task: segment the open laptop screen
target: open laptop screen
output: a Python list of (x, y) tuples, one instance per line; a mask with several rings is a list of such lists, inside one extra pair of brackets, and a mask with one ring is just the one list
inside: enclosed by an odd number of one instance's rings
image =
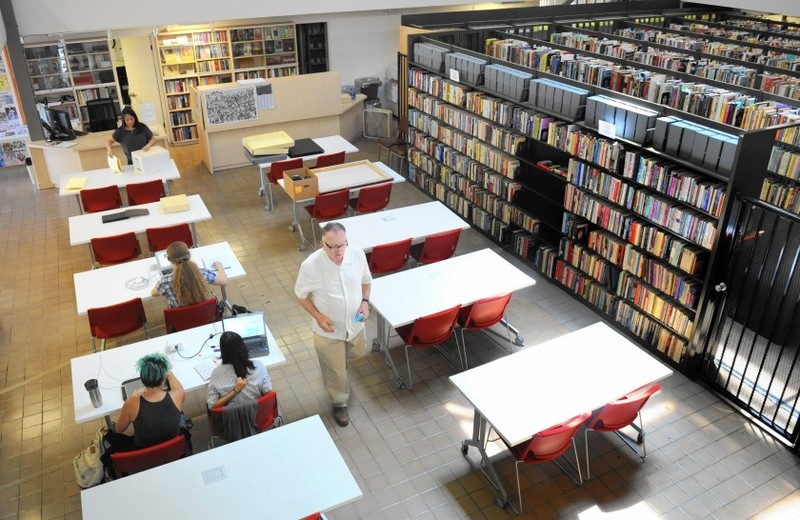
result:
[(243, 339), (266, 336), (266, 332), (263, 312), (252, 312), (223, 319), (223, 330), (237, 332)]

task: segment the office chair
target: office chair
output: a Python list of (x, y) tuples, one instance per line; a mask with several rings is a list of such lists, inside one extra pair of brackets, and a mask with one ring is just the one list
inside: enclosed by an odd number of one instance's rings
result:
[[(586, 454), (587, 480), (591, 478), (590, 475), (588, 435), (589, 431), (602, 432), (613, 432), (644, 461), (647, 455), (646, 451), (645, 436), (640, 412), (651, 396), (658, 392), (662, 388), (658, 383), (648, 387), (643, 387), (617, 400), (608, 403), (591, 415), (584, 433)], [(620, 430), (630, 425), (637, 433), (637, 438), (633, 439)], [(636, 447), (641, 444), (641, 451)], [(638, 417), (639, 425), (635, 423)]]
[(101, 350), (105, 350), (106, 340), (121, 337), (143, 328), (147, 337), (149, 337), (146, 314), (141, 299), (137, 297), (128, 301), (104, 307), (90, 308), (87, 311), (92, 343), (92, 352), (96, 352), (96, 339), (102, 339)]
[(349, 194), (349, 189), (341, 190), (320, 194), (315, 197), (315, 203), (304, 207), (311, 218), (312, 222), (312, 231), (313, 243), (316, 248), (316, 222), (334, 219), (346, 214), (348, 210)]
[[(452, 308), (426, 316), (418, 318), (412, 323), (395, 329), (405, 346), (405, 352), (408, 375), (408, 383), (409, 389), (413, 387), (412, 382), (409, 354), (409, 348), (435, 348), (452, 364), (456, 366), (464, 366), (460, 363), (456, 363), (454, 359), (441, 348), (440, 344), (453, 335), (456, 324), (457, 315), (462, 306), (458, 305)], [(457, 346), (457, 350), (460, 359), (460, 352)]]
[(460, 237), (460, 228), (448, 231), (429, 235), (425, 240), (421, 248), (418, 253), (413, 247), (411, 253), (418, 264), (428, 264), (447, 259), (453, 256)]
[[(570, 419), (561, 424), (551, 427), (536, 434), (529, 440), (517, 445), (511, 446), (500, 436), (515, 459), (515, 470), (519, 501), (519, 510), (514, 510), (521, 516), (523, 509), (519, 474), (519, 464), (538, 464), (553, 461), (558, 468), (573, 480), (576, 484), (581, 485), (582, 479), (577, 450), (574, 439), (578, 430), (591, 415), (587, 412)], [(570, 445), (573, 449), (576, 464), (573, 468), (577, 473), (577, 479), (558, 463), (557, 459), (569, 449)]]
[(167, 334), (212, 323), (220, 319), (217, 299), (212, 297), (202, 302), (188, 306), (164, 309), (165, 323)]
[(158, 179), (140, 183), (128, 184), (126, 188), (129, 205), (133, 206), (147, 203), (158, 202), (161, 198), (165, 196), (165, 191), (163, 181)]
[[(512, 293), (507, 294), (507, 295), (479, 300), (472, 304), (461, 309), (457, 319), (465, 369), (468, 368), (466, 346), (464, 334), (464, 330), (487, 332), (488, 329), (502, 320), (511, 299)], [(510, 347), (509, 351), (513, 351), (513, 344), (511, 338), (510, 330), (506, 328), (507, 335)], [(488, 336), (493, 340), (493, 336)]]
[(370, 270), (373, 275), (392, 272), (406, 267), (410, 252), (412, 239), (408, 239), (386, 244), (375, 246), (372, 251), (368, 254), (368, 265)]
[(340, 151), (332, 153), (321, 155), (317, 157), (316, 162), (314, 168), (318, 168), (342, 164), (345, 162), (345, 151)]
[(152, 446), (136, 450), (112, 453), (110, 458), (117, 479), (162, 465), (182, 458), (191, 454), (184, 434), (179, 434), (171, 439)]
[(357, 198), (348, 202), (356, 214), (370, 213), (384, 209), (388, 204), (390, 199), (393, 182), (385, 182), (372, 186), (367, 186), (360, 189)]
[(141, 247), (135, 233), (131, 232), (118, 235), (103, 237), (92, 238), (90, 242), (95, 264), (102, 266), (112, 265), (136, 259), (141, 253)]
[(154, 254), (158, 251), (165, 250), (172, 243), (178, 241), (186, 243), (187, 247), (194, 247), (193, 236), (189, 224), (183, 223), (173, 225), (145, 229), (149, 250)]
[(268, 181), (267, 185), (268, 189), (269, 205), (271, 211), (274, 207), (272, 185), (278, 183), (278, 180), (283, 179), (283, 174), (286, 171), (303, 167), (303, 158), (295, 158), (286, 160), (274, 162), (270, 165), (270, 170), (267, 177)]
[[(282, 425), (283, 421), (279, 413), (276, 391), (273, 390), (257, 398), (258, 408), (255, 418), (254, 425), (257, 432), (260, 433), (274, 426), (277, 427)], [(224, 407), (219, 406), (208, 410), (208, 415), (211, 434), (209, 442), (209, 449), (214, 448), (214, 439), (218, 438), (226, 440), (222, 418)]]
[(85, 213), (91, 213), (119, 208), (123, 205), (121, 195), (119, 189), (116, 185), (106, 186), (107, 187), (82, 189), (79, 193), (82, 208)]

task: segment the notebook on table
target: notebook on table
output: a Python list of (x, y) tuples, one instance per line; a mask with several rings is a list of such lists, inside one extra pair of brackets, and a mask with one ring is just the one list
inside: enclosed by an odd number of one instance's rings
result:
[(296, 140), (294, 146), (290, 147), (288, 153), (289, 157), (293, 158), (324, 153), (324, 150), (311, 139), (305, 138)]
[(243, 339), (251, 357), (263, 356), (269, 354), (269, 345), (267, 340), (266, 329), (263, 312), (252, 312), (222, 319), (222, 326), (224, 331), (230, 331), (238, 333)]
[(130, 218), (138, 216), (144, 216), (149, 215), (149, 210), (146, 208), (131, 208), (120, 212), (102, 215), (101, 219), (103, 223), (113, 222)]

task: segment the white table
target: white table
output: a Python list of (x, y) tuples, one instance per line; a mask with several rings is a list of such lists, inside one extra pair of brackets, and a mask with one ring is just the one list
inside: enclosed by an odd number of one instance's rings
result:
[[(400, 388), (406, 386), (395, 367), (388, 348), (390, 328), (395, 328), (412, 323), (419, 317), (430, 315), (459, 305), (466, 306), (484, 298), (503, 295), (534, 285), (535, 280), (490, 249), (484, 249), (452, 258), (373, 279), (370, 294), (370, 301), (378, 315), (377, 328), (377, 337), (373, 342), (373, 348), (382, 350)], [(517, 335), (517, 344), (522, 345), (524, 341), (510, 325), (504, 323)]]
[[(336, 179), (332, 176), (320, 177), (319, 188), (320, 193), (325, 193), (342, 189), (350, 189), (350, 198), (357, 198), (360, 188), (364, 185), (343, 183), (340, 179)], [(299, 250), (304, 250), (307, 242), (299, 221), (298, 212), (298, 207), (307, 205), (313, 203), (314, 198), (300, 199), (293, 201), (293, 219), (292, 223), (289, 227), (291, 231), (299, 231), (300, 237), (300, 243)], [(391, 178), (387, 182), (397, 183), (406, 182), (405, 178), (381, 162), (371, 163)], [(278, 183), (285, 192), (284, 179), (279, 179)], [(316, 248), (316, 243), (311, 245)]]
[[(156, 352), (165, 353), (167, 346), (181, 345), (181, 354), (192, 357), (186, 359), (176, 352), (169, 353), (168, 357), (173, 366), (172, 370), (187, 392), (204, 387), (208, 384), (195, 369), (195, 365), (219, 354), (213, 351), (219, 344), (219, 335), (223, 332), (221, 322), (216, 322), (211, 324), (193, 328), (71, 359), (71, 366), (74, 412), (76, 424), (100, 418), (109, 417), (120, 410), (124, 401), (122, 397), (121, 383), (127, 380), (138, 376), (135, 366), (136, 361), (144, 355)], [(286, 360), (271, 332), (267, 326), (267, 337), (270, 348), (269, 355), (257, 357), (267, 368), (284, 364)], [(104, 403), (98, 408), (93, 407), (84, 384), (88, 379), (97, 379)], [(214, 333), (213, 339), (208, 338)]]
[[(70, 245), (89, 244), (92, 238), (115, 235), (129, 232), (142, 233), (148, 228), (173, 225), (183, 223), (190, 223), (196, 244), (200, 243), (197, 239), (196, 230), (194, 226), (196, 222), (211, 219), (211, 215), (200, 195), (188, 195), (190, 210), (165, 214), (160, 211), (160, 202), (156, 202), (123, 208), (69, 217)], [(132, 208), (146, 208), (150, 214), (107, 223), (102, 222), (102, 215), (115, 213)]]
[(501, 494), (498, 504), (502, 507), (508, 504), (508, 495), (485, 450), (488, 424), (510, 445), (516, 445), (529, 439), (535, 434), (582, 413), (590, 412), (641, 387), (672, 375), (672, 370), (660, 362), (605, 323), (601, 322), (449, 377), (451, 381), (474, 407), (473, 437), (463, 442), (462, 452), (466, 454), (469, 446), (477, 446), (490, 478)]
[[(163, 182), (166, 195), (170, 194), (169, 181), (181, 178), (174, 160), (170, 159), (170, 167), (155, 173), (136, 173), (133, 165), (126, 165), (121, 173), (112, 172), (111, 168), (105, 168), (75, 173), (61, 174), (59, 184), (59, 196), (79, 196), (80, 190), (71, 190), (65, 189), (71, 178), (86, 178), (86, 183), (82, 189), (91, 189), (115, 185), (119, 188), (126, 188), (128, 184), (140, 183), (158, 179)], [(78, 197), (80, 208), (83, 213), (83, 208)]]
[[(293, 159), (286, 155), (252, 156), (245, 147), (244, 151), (247, 158), (255, 165), (259, 168), (260, 183), (259, 196), (267, 196), (265, 203), (265, 209), (272, 210), (274, 206), (271, 188), (271, 184), (267, 181), (266, 170), (271, 167), (271, 163), (289, 159)], [(322, 137), (312, 139), (319, 147), (323, 149), (323, 153), (302, 156), (303, 162), (314, 160), (322, 155), (344, 151), (346, 154), (359, 152), (358, 148), (354, 146), (340, 135), (334, 135), (330, 136)]]
[(178, 460), (174, 462), (85, 490), (81, 492), (82, 515), (85, 520), (108, 518), (111, 511), (118, 520), (149, 518), (157, 511), (157, 517), (178, 519), (239, 518), (298, 519), (320, 511), (328, 511), (362, 497), (362, 492), (319, 416), (315, 415), (262, 433)]
[[(78, 315), (86, 314), (88, 308), (102, 307), (124, 302), (136, 297), (144, 299), (151, 297), (151, 293), (161, 276), (155, 256), (73, 274)], [(223, 242), (190, 249), (191, 258), (200, 266), (210, 267), (216, 259), (223, 263), (227, 278), (233, 279), (245, 276), (245, 271), (228, 242)], [(127, 282), (132, 280), (147, 281), (147, 285), (134, 289), (126, 287)], [(225, 288), (222, 287), (222, 300), (227, 301)]]
[[(364, 214), (338, 220), (347, 229), (347, 238), (350, 246), (358, 247), (368, 253), (376, 246), (411, 238), (413, 243), (421, 243), (427, 236), (456, 229), (466, 230), (470, 228), (469, 224), (439, 201), (435, 201), (388, 210)], [(319, 222), (320, 228), (326, 224)]]

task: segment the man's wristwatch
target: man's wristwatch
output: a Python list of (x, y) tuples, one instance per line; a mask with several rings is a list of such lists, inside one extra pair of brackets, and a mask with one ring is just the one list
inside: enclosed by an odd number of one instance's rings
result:
[(362, 298), (362, 302), (364, 302), (369, 303), (369, 299), (367, 298)]

